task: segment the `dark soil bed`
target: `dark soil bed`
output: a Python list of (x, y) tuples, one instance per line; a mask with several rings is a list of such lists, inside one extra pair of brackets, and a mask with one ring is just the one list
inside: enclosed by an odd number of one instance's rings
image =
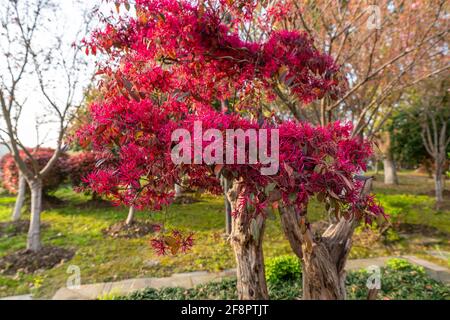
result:
[(33, 273), (38, 270), (45, 269), (50, 269), (58, 265), (71, 259), (74, 255), (75, 251), (73, 250), (52, 246), (44, 246), (39, 252), (35, 252), (25, 249), (14, 252), (0, 258), (0, 273), (11, 275), (15, 274), (19, 271), (26, 273)]
[(92, 199), (76, 206), (86, 208), (110, 208), (114, 206), (112, 202), (106, 200), (100, 199)]
[[(446, 189), (445, 190), (444, 188), (443, 193), (444, 200), (450, 200), (450, 190)], [(431, 191), (421, 193), (421, 194), (426, 195), (431, 197), (435, 197), (435, 190), (433, 189), (434, 190), (429, 190)]]
[(174, 199), (174, 203), (177, 204), (189, 204), (198, 202), (200, 201), (191, 196), (186, 195), (182, 195), (182, 196), (177, 197)]
[[(29, 220), (20, 220), (15, 222), (11, 221), (5, 222), (0, 222), (0, 238), (6, 237), (10, 237), (15, 236), (19, 234), (23, 234), (28, 232), (29, 226)], [(41, 228), (43, 229), (48, 227), (50, 225), (47, 223), (41, 223)]]
[(400, 233), (407, 234), (416, 234), (425, 236), (430, 237), (448, 237), (449, 235), (448, 233), (441, 231), (434, 227), (426, 225), (419, 224), (401, 223), (394, 223), (393, 226), (394, 230), (395, 230)]
[(114, 238), (137, 238), (145, 236), (159, 230), (159, 225), (148, 221), (144, 221), (135, 220), (131, 224), (127, 225), (124, 221), (119, 222), (111, 226), (106, 229), (102, 230), (103, 234), (106, 236)]
[[(50, 210), (67, 206), (68, 202), (68, 201), (64, 200), (52, 195), (44, 194), (43, 193), (42, 202), (42, 210)], [(22, 210), (29, 211), (31, 210), (31, 200), (29, 195), (27, 195), (24, 205)]]

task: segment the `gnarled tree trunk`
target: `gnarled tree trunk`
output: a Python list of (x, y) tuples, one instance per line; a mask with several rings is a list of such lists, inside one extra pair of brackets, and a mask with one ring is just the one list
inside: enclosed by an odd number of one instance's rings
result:
[[(306, 220), (306, 209), (298, 213), (294, 207), (279, 206), (282, 228), (294, 252), (302, 261), (303, 299), (308, 300), (342, 300), (346, 298), (345, 281), (346, 277), (345, 266), (352, 244), (352, 236), (355, 228), (358, 224), (358, 220), (352, 219), (347, 220), (343, 218), (331, 224), (321, 236), (314, 236)], [(365, 184), (363, 194), (369, 193), (371, 189), (371, 179), (367, 179)]]
[(31, 215), (27, 241), (27, 249), (36, 252), (40, 250), (42, 246), (41, 244), (40, 225), (40, 219), (42, 208), (42, 180), (39, 178), (38, 178), (28, 181), (31, 192)]
[(314, 299), (327, 300), (345, 299), (345, 263), (351, 247), (351, 235), (354, 228), (351, 222), (342, 219), (337, 223), (330, 226), (319, 239), (314, 238), (310, 229), (300, 227), (307, 224), (305, 218), (291, 207), (284, 207), (280, 206), (280, 210), (282, 226), (293, 250), (302, 261), (303, 295), (303, 299), (308, 300)]
[(19, 220), (21, 216), (21, 212), (25, 198), (26, 188), (26, 180), (20, 172), (19, 174), (19, 178), (18, 191), (12, 215), (12, 221), (17, 221)]
[(249, 215), (246, 208), (239, 205), (243, 191), (239, 183), (235, 183), (228, 191), (227, 196), (230, 202), (232, 211), (236, 213), (232, 221), (232, 229), (230, 237), (231, 244), (233, 248), (237, 265), (237, 288), (238, 298), (242, 300), (255, 300), (268, 299), (268, 292), (265, 278), (264, 261), (262, 246), (263, 235), (265, 226), (265, 219), (261, 215), (254, 218)]

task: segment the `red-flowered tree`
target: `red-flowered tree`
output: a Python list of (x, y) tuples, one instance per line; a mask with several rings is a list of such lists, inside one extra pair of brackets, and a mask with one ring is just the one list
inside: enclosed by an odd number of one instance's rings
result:
[[(99, 155), (98, 168), (85, 179), (94, 191), (111, 197), (119, 203), (158, 210), (171, 203), (174, 197), (173, 186), (184, 177), (188, 184), (220, 192), (218, 176), (226, 177), (232, 187), (227, 193), (233, 212), (233, 224), (230, 239), (236, 258), (239, 297), (243, 299), (267, 299), (262, 246), (265, 218), (273, 208), (279, 208), (287, 237), (298, 237), (290, 243), (302, 256), (304, 263), (306, 298), (344, 298), (345, 294), (342, 288), (345, 277), (343, 266), (350, 247), (350, 240), (354, 225), (362, 219), (368, 222), (383, 213), (364, 189), (364, 183), (354, 177), (365, 168), (365, 162), (371, 153), (369, 143), (350, 136), (351, 126), (336, 123), (323, 127), (276, 119), (262, 113), (261, 102), (276, 97), (276, 87), (281, 82), (306, 104), (325, 95), (336, 99), (344, 85), (340, 82), (339, 69), (330, 57), (315, 50), (311, 37), (300, 31), (271, 31), (271, 25), (277, 18), (277, 10), (261, 15), (259, 40), (249, 40), (238, 29), (258, 11), (255, 1), (217, 1), (199, 2), (168, 0), (138, 0), (135, 7), (137, 14), (126, 14), (115, 19), (105, 18), (105, 28), (93, 33), (93, 38), (86, 42), (86, 52), (96, 55), (99, 51), (108, 58), (100, 61), (98, 73), (102, 75), (98, 87), (102, 99), (90, 106), (92, 121), (77, 133), (80, 145), (89, 146)], [(172, 161), (172, 134), (175, 129), (185, 129), (190, 136), (194, 135), (195, 121), (201, 121), (204, 129), (216, 129), (217, 134), (233, 129), (267, 129), (270, 148), (279, 146), (279, 169), (272, 175), (261, 175), (261, 170), (266, 164), (260, 159), (253, 163), (237, 164), (212, 162), (192, 164), (177, 164)], [(312, 237), (306, 213), (308, 200), (316, 195), (333, 214), (337, 231), (325, 233), (322, 240)], [(186, 251), (193, 243), (192, 235), (163, 231), (161, 235), (151, 241), (159, 253)], [(205, 148), (218, 141), (210, 137), (201, 142)], [(225, 100), (228, 111), (217, 111)], [(278, 130), (278, 140), (272, 140), (272, 130)], [(250, 148), (246, 148), (246, 157), (250, 161)], [(237, 144), (234, 138), (227, 146)], [(195, 147), (188, 151), (195, 156)], [(125, 7), (129, 8), (128, 2), (122, 1)]]
[[(72, 185), (75, 190), (83, 188), (85, 186), (84, 179), (89, 173), (95, 171), (95, 167), (97, 160), (94, 152), (87, 151), (71, 154), (67, 161), (67, 166), (64, 170), (69, 178)], [(94, 199), (96, 194), (93, 194)]]
[[(12, 219), (14, 221), (20, 220), (22, 208), (24, 203), (27, 190), (26, 185), (26, 181), (17, 166), (13, 154), (9, 153), (3, 156), (0, 161), (1, 175), (2, 184), (6, 190), (12, 194), (17, 194), (16, 202), (13, 210)], [(44, 197), (48, 195), (48, 192), (57, 188), (66, 179), (67, 156), (64, 152), (58, 159), (52, 170), (44, 177), (43, 181), (42, 190)], [(54, 150), (50, 148), (33, 148), (26, 151), (31, 154), (34, 160), (32, 161), (23, 151), (19, 153), (28, 168), (32, 169), (34, 163), (41, 170), (51, 158), (54, 152)]]

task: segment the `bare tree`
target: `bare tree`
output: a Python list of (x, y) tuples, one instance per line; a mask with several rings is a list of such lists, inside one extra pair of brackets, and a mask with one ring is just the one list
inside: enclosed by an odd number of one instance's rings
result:
[(420, 92), (419, 103), (419, 107), (422, 112), (423, 119), (422, 124), (422, 140), (427, 151), (434, 161), (435, 169), (434, 175), (435, 183), (435, 191), (436, 205), (439, 209), (443, 201), (445, 165), (447, 160), (447, 149), (450, 143), (450, 104), (449, 79), (430, 83)]
[(21, 216), (21, 211), (25, 200), (26, 186), (26, 180), (23, 175), (20, 172), (19, 175), (18, 189), (17, 196), (15, 204), (12, 215), (12, 221), (14, 222), (19, 220)]
[[(31, 217), (26, 249), (37, 251), (41, 249), (40, 221), (42, 208), (42, 195), (43, 179), (52, 169), (65, 147), (64, 142), (64, 136), (74, 110), (80, 103), (80, 72), (84, 64), (77, 49), (71, 47), (71, 42), (67, 42), (62, 35), (55, 34), (58, 26), (51, 25), (53, 21), (57, 24), (56, 10), (57, 6), (50, 0), (21, 1), (17, 0), (9, 0), (2, 9), (1, 22), (2, 26), (1, 41), (1, 54), (6, 66), (4, 70), (0, 68), (0, 100), (3, 124), (1, 139), (8, 147), (21, 174), (28, 184), (31, 192)], [(44, 112), (47, 123), (54, 127), (56, 132), (54, 152), (51, 158), (43, 167), (39, 166), (33, 154), (35, 149), (25, 146), (19, 136), (19, 120), (25, 105), (26, 99), (19, 100), (20, 95), (28, 95), (19, 91), (19, 84), (25, 82), (25, 78), (39, 88), (46, 105)], [(42, 143), (38, 139), (37, 148)], [(32, 164), (27, 166), (26, 159)], [(51, 35), (47, 40), (45, 36)]]
[[(313, 37), (318, 48), (328, 53), (337, 61), (348, 81), (348, 90), (340, 99), (333, 101), (327, 97), (307, 108), (299, 105), (286, 88), (280, 88), (279, 93), (280, 98), (275, 108), (283, 110), (298, 119), (306, 119), (321, 124), (346, 118), (354, 123), (354, 135), (364, 134), (367, 138), (372, 138), (383, 129), (384, 125), (396, 107), (403, 90), (435, 75), (446, 72), (450, 67), (448, 59), (448, 36), (450, 31), (448, 15), (448, 1), (442, 0), (414, 1), (395, 0), (359, 1), (338, 1), (320, 0), (314, 1), (288, 0), (292, 8), (281, 23), (293, 29), (303, 29)], [(388, 147), (383, 157), (387, 183), (396, 183), (395, 172), (395, 163)]]

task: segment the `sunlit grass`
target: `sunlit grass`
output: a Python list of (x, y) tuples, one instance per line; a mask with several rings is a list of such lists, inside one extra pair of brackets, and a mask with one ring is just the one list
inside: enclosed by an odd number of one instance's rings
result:
[[(119, 280), (128, 278), (166, 276), (176, 272), (200, 270), (215, 271), (234, 267), (234, 259), (232, 251), (224, 235), (225, 221), (223, 203), (223, 197), (204, 195), (195, 203), (187, 205), (173, 205), (164, 213), (140, 212), (137, 219), (148, 219), (156, 223), (165, 222), (168, 228), (176, 228), (195, 232), (195, 244), (191, 252), (175, 256), (157, 257), (148, 246), (149, 237), (137, 239), (115, 239), (105, 238), (101, 231), (112, 224), (126, 218), (127, 208), (119, 207), (97, 208), (86, 204), (90, 197), (75, 193), (67, 187), (55, 191), (55, 196), (66, 201), (64, 206), (43, 212), (41, 220), (50, 226), (43, 230), (43, 242), (48, 245), (53, 245), (76, 249), (76, 254), (72, 260), (52, 269), (31, 275), (0, 276), (0, 296), (22, 294), (32, 292), (39, 297), (50, 297), (59, 288), (64, 286), (69, 275), (65, 272), (70, 264), (80, 266), (82, 284)], [(432, 179), (401, 174), (401, 186), (383, 186), (381, 176), (375, 184), (375, 190), (379, 199), (393, 219), (401, 219), (405, 222), (425, 224), (450, 233), (450, 211), (435, 212), (433, 198), (425, 193), (432, 189)], [(281, 232), (278, 219), (268, 221), (264, 240), (264, 256), (271, 257), (291, 253), (290, 247)], [(407, 243), (401, 242), (390, 247), (380, 244), (367, 246), (356, 242), (351, 253), (351, 258), (407, 253), (419, 249)], [(12, 237), (0, 239), (0, 256), (25, 247), (27, 236), (23, 234)], [(14, 197), (4, 195), (0, 200), (0, 221), (8, 221), (14, 204)], [(325, 217), (324, 211), (318, 203), (313, 200), (309, 209), (309, 214), (312, 221)], [(444, 242), (442, 250), (449, 250)], [(23, 219), (29, 218), (25, 214)]]

